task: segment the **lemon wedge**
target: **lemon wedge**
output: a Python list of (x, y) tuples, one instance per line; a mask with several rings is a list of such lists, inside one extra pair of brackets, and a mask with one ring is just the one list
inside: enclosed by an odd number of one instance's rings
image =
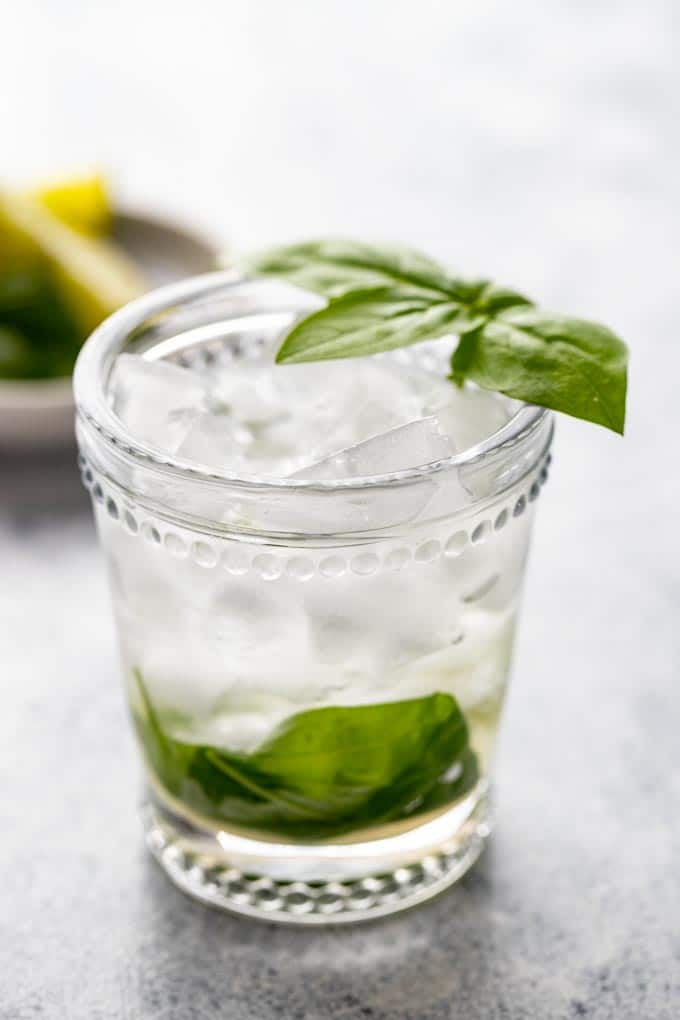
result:
[(28, 194), (60, 220), (73, 229), (88, 236), (103, 236), (110, 232), (112, 220), (112, 206), (105, 180), (99, 175), (91, 174), (66, 179), (41, 188), (34, 189)]
[(86, 236), (64, 223), (34, 198), (4, 191), (0, 196), (0, 265), (4, 259), (39, 259), (45, 262), (64, 301), (83, 333), (87, 335), (105, 318), (119, 307), (143, 293), (146, 289), (144, 281), (132, 262), (113, 245), (104, 239)]

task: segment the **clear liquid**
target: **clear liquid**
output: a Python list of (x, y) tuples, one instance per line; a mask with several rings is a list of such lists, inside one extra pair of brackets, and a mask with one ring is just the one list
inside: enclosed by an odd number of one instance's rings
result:
[[(97, 519), (108, 555), (132, 714), (154, 790), (190, 823), (272, 839), (307, 842), (367, 839), (409, 829), (465, 800), (489, 771), (511, 652), (517, 595), (524, 562), (530, 513), (513, 513), (519, 490), (491, 512), (470, 507), (449, 520), (444, 513), (434, 525), (406, 527), (370, 541), (272, 541), (264, 546), (243, 535), (201, 536), (179, 524), (144, 517), (137, 507), (113, 517), (100, 505)], [(513, 405), (493, 394), (457, 389), (445, 379), (447, 348), (438, 341), (415, 363), (409, 352), (352, 362), (273, 367), (271, 345), (261, 348), (261, 359), (227, 360), (196, 370), (172, 366), (169, 372), (127, 362), (131, 377), (114, 383), (114, 407), (149, 443), (215, 470), (284, 476), (397, 426), (435, 414), (453, 453), (481, 440), (508, 421)]]

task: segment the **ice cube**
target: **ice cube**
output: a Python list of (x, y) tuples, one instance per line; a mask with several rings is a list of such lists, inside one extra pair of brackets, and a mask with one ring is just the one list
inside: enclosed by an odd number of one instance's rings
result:
[(395, 427), (349, 447), (340, 450), (321, 460), (294, 473), (293, 477), (303, 479), (336, 479), (383, 474), (428, 464), (452, 456), (454, 451), (451, 441), (441, 430), (437, 417), (431, 416)]
[(344, 675), (350, 690), (356, 694), (391, 688), (394, 684), (395, 671), (410, 661), (435, 652), (455, 641), (460, 632), (459, 620), (460, 610), (456, 596), (445, 590), (443, 572), (438, 575), (441, 585), (433, 584), (432, 570), (437, 570), (433, 563), (431, 571), (413, 570), (379, 572), (371, 576), (344, 576), (335, 579), (332, 585), (310, 582), (305, 591), (305, 606), (309, 622), (309, 632), (315, 661)]
[(233, 420), (248, 427), (255, 428), (270, 425), (285, 416), (287, 412), (284, 396), (274, 374), (274, 367), (251, 362), (231, 363), (227, 367), (227, 371), (222, 371), (209, 383), (208, 396), (208, 405), (210, 410), (220, 416), (228, 416)]
[(212, 648), (214, 656), (223, 664), (225, 690), (231, 690), (233, 700), (239, 692), (278, 695), (292, 702), (303, 700), (313, 687), (313, 679), (310, 675), (308, 657), (308, 620), (303, 607), (291, 598), (285, 583), (267, 584), (252, 575), (240, 575), (220, 581), (211, 593), (211, 599), (202, 613), (199, 627), (202, 643)]
[(516, 403), (495, 393), (470, 386), (458, 388), (450, 384), (446, 390), (438, 389), (434, 390), (426, 405), (428, 411), (437, 415), (441, 428), (451, 439), (458, 450), (463, 451), (477, 444), (497, 431), (509, 421), (514, 412)]
[(281, 699), (263, 697), (258, 701), (254, 700), (252, 710), (245, 709), (239, 705), (234, 707), (225, 697), (225, 704), (205, 719), (193, 723), (190, 729), (175, 734), (186, 741), (225, 749), (234, 753), (251, 753), (269, 738), (281, 721), (291, 714), (291, 706)]
[(369, 622), (353, 613), (347, 608), (343, 611), (341, 606), (340, 611), (314, 615), (310, 614), (310, 629), (314, 656), (322, 666), (343, 667), (355, 673), (371, 672), (379, 658), (378, 642), (374, 639)]
[(454, 694), (462, 709), (467, 712), (488, 701), (500, 698), (505, 684), (505, 678), (512, 647), (514, 628), (514, 616), (511, 612), (498, 613), (469, 608), (459, 617), (460, 632), (458, 640), (442, 646), (440, 650), (410, 662), (395, 674), (395, 682), (399, 689), (410, 691), (413, 697), (438, 690)]
[[(348, 363), (348, 371), (341, 382), (344, 398), (340, 421), (349, 432), (347, 440), (338, 445), (337, 449), (365, 440), (416, 419), (426, 416), (430, 412), (423, 412), (422, 401), (413, 378), (399, 371), (387, 361), (364, 360)], [(327, 391), (327, 381), (323, 387)], [(329, 453), (334, 448), (328, 447)]]
[(175, 453), (204, 405), (205, 393), (204, 386), (199, 376), (189, 370), (163, 360), (150, 360), (138, 355), (122, 354), (116, 359), (110, 383), (111, 407), (131, 433), (138, 439), (169, 454)]
[(175, 452), (177, 456), (208, 468), (217, 472), (238, 470), (243, 464), (247, 449), (254, 439), (250, 430), (227, 416), (202, 412), (195, 415)]

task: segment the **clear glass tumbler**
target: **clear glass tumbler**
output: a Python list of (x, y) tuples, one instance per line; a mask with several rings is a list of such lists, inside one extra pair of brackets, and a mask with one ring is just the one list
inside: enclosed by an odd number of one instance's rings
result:
[[(299, 290), (223, 272), (164, 288), (133, 303), (107, 320), (85, 344), (75, 372), (79, 457), (108, 564), (127, 695), (148, 782), (144, 816), (148, 846), (175, 884), (198, 899), (247, 915), (296, 923), (337, 923), (384, 915), (429, 898), (459, 878), (478, 856), (489, 831), (487, 800), (488, 779), (513, 643), (518, 602), (536, 498), (547, 475), (553, 418), (542, 409), (523, 405), (493, 436), (451, 458), (420, 468), (344, 481), (246, 479), (210, 473), (152, 448), (127, 431), (110, 406), (107, 388), (114, 360), (122, 350), (191, 366), (254, 357), (309, 307)], [(242, 746), (244, 732), (262, 732), (255, 748)], [(421, 358), (418, 345), (403, 356)]]

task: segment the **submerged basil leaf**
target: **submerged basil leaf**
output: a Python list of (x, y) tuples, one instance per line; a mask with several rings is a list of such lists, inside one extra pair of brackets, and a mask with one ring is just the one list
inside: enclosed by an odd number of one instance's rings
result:
[(144, 748), (148, 763), (154, 773), (161, 777), (164, 784), (173, 794), (179, 795), (184, 777), (193, 757), (193, 750), (167, 736), (156, 712), (145, 685), (140, 670), (133, 669), (132, 674), (135, 690), (143, 710), (141, 715), (137, 712), (133, 712), (133, 720), (138, 737)]
[(472, 790), (478, 778), (476, 755), (470, 749), (467, 723), (452, 695), (440, 693), (405, 701), (365, 706), (333, 706), (306, 711), (286, 719), (265, 744), (249, 755), (178, 741), (168, 735), (150, 701), (138, 670), (133, 673), (144, 711), (134, 719), (150, 767), (163, 787), (191, 808), (218, 821), (303, 838), (325, 838), (446, 806)]

